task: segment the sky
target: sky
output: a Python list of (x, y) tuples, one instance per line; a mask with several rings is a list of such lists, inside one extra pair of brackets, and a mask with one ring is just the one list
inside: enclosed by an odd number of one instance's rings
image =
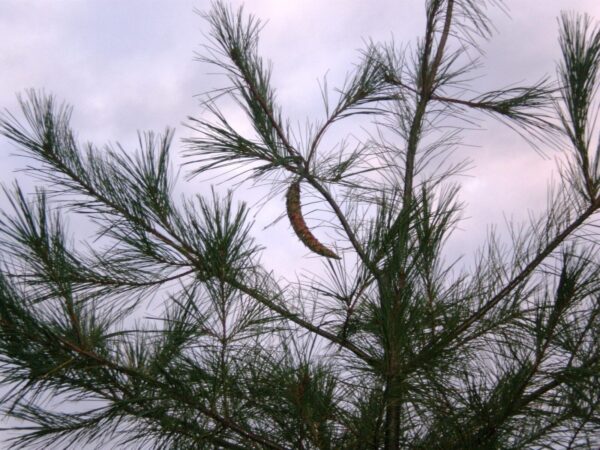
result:
[[(190, 134), (182, 124), (188, 116), (202, 115), (199, 95), (223, 84), (213, 68), (194, 60), (206, 39), (207, 26), (194, 10), (206, 11), (211, 3), (206, 0), (0, 0), (0, 108), (17, 111), (16, 95), (29, 88), (41, 89), (74, 106), (73, 127), (81, 140), (99, 144), (119, 142), (134, 150), (137, 130), (163, 130), (168, 126), (177, 127), (174, 154), (184, 148), (178, 140)], [(291, 120), (303, 122), (308, 117), (323, 117), (318, 81), (326, 74), (331, 87), (340, 82), (358, 59), (358, 52), (366, 40), (385, 41), (393, 37), (398, 44), (413, 44), (423, 32), (423, 0), (246, 0), (245, 9), (266, 21), (261, 37), (260, 53), (273, 62), (273, 80), (282, 109)], [(525, 220), (528, 211), (542, 211), (545, 201), (547, 184), (553, 174), (557, 152), (548, 148), (544, 159), (513, 131), (484, 119), (479, 130), (466, 133), (464, 154), (473, 159), (473, 167), (464, 179), (461, 197), (467, 205), (463, 222), (448, 245), (450, 254), (468, 253), (481, 241), (491, 223), (502, 225), (505, 216)], [(546, 75), (553, 76), (559, 55), (557, 17), (563, 9), (585, 12), (600, 20), (599, 0), (505, 0), (506, 11), (491, 10), (497, 32), (489, 42), (482, 43), (484, 67), (477, 82), (480, 88), (496, 89), (515, 83), (535, 82)], [(283, 212), (283, 197), (270, 202), (255, 215), (258, 242), (269, 247), (268, 264), (277, 267), (300, 267), (306, 263), (307, 250), (294, 240), (289, 225), (283, 220), (264, 232), (263, 228)], [(7, 184), (17, 179), (27, 187), (33, 186), (24, 173), (14, 172), (26, 165), (26, 160), (13, 156), (13, 145), (0, 137), (0, 180)], [(181, 177), (183, 192), (209, 192), (210, 183), (194, 180), (188, 183)], [(251, 202), (262, 195), (257, 190), (240, 194)], [(231, 1), (235, 7), (243, 2)], [(7, 204), (0, 199), (0, 208)]]
[[(114, 141), (134, 150), (137, 130), (163, 130), (168, 126), (177, 128), (174, 155), (184, 148), (178, 140), (191, 134), (183, 125), (187, 116), (201, 116), (200, 94), (223, 85), (223, 78), (215, 75), (215, 69), (195, 60), (206, 41), (207, 26), (197, 11), (206, 11), (211, 6), (209, 0), (182, 0), (171, 2), (156, 0), (53, 0), (2, 0), (0, 6), (0, 107), (16, 112), (16, 94), (30, 88), (41, 89), (74, 106), (73, 127), (82, 141), (91, 141), (99, 145)], [(267, 22), (261, 35), (260, 53), (273, 62), (273, 80), (281, 107), (290, 120), (304, 123), (306, 118), (323, 117), (318, 81), (326, 74), (330, 87), (340, 83), (358, 59), (358, 53), (367, 39), (379, 42), (393, 38), (399, 45), (413, 44), (423, 31), (423, 1), (305, 0), (299, 1), (247, 0), (244, 8)], [(460, 180), (463, 185), (462, 198), (467, 205), (465, 218), (449, 244), (451, 254), (469, 253), (485, 236), (489, 224), (503, 224), (504, 217), (525, 218), (528, 210), (539, 211), (545, 201), (546, 184), (552, 175), (556, 151), (548, 150), (544, 159), (511, 130), (485, 119), (478, 131), (466, 133), (464, 154), (474, 161), (468, 177)], [(557, 17), (563, 9), (585, 12), (600, 19), (600, 3), (595, 0), (506, 0), (505, 10), (490, 9), (497, 32), (490, 41), (482, 43), (484, 67), (476, 84), (482, 89), (496, 89), (515, 83), (535, 82), (546, 75), (553, 76), (558, 58)], [(262, 229), (283, 212), (283, 198), (267, 203), (255, 217), (259, 237), (264, 245), (289, 240), (292, 231), (284, 220), (260, 235)], [(24, 174), (13, 172), (26, 164), (25, 160), (11, 155), (15, 149), (5, 139), (0, 140), (0, 179), (7, 184), (16, 178), (27, 187), (30, 182)], [(273, 250), (268, 256), (275, 266), (292, 260), (301, 261), (307, 250), (294, 241), (287, 247)], [(208, 192), (210, 183), (197, 180), (182, 185), (185, 192)], [(260, 192), (244, 192), (246, 201), (261, 197)]]

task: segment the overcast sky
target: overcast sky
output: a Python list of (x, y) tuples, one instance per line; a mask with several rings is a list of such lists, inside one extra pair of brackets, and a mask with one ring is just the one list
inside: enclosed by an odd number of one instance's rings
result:
[[(137, 130), (162, 130), (167, 126), (178, 127), (177, 139), (190, 133), (181, 126), (187, 115), (201, 115), (197, 95), (221, 84), (222, 80), (209, 73), (212, 69), (195, 61), (194, 55), (205, 41), (206, 24), (193, 10), (207, 10), (211, 2), (203, 0), (129, 0), (61, 1), (1, 0), (0, 8), (0, 106), (16, 110), (15, 94), (30, 88), (42, 89), (75, 106), (73, 124), (81, 140), (91, 140), (98, 144), (118, 141), (133, 149)], [(317, 81), (327, 74), (330, 85), (339, 82), (357, 59), (357, 51), (366, 39), (385, 41), (392, 37), (400, 44), (413, 43), (422, 33), (424, 1), (418, 0), (301, 0), (248, 0), (245, 9), (267, 21), (261, 40), (261, 53), (272, 60), (279, 101), (288, 117), (300, 121), (323, 114)], [(465, 153), (474, 160), (475, 166), (464, 181), (463, 199), (468, 203), (467, 218), (449, 246), (454, 253), (470, 249), (477, 238), (483, 238), (488, 223), (502, 222), (504, 213), (517, 218), (525, 216), (527, 209), (539, 210), (544, 201), (546, 184), (554, 165), (553, 152), (546, 161), (510, 130), (485, 120), (482, 131), (467, 134), (466, 143), (478, 145)], [(478, 83), (481, 88), (495, 89), (517, 82), (533, 82), (545, 75), (553, 76), (558, 55), (556, 18), (562, 10), (574, 10), (600, 17), (600, 2), (594, 0), (506, 0), (507, 14), (499, 10), (491, 11), (497, 32), (490, 42), (483, 43), (485, 68)], [(0, 176), (4, 182), (11, 181), (26, 161), (10, 156), (11, 144), (0, 140)], [(256, 221), (259, 229), (282, 212), (282, 202), (275, 201), (262, 210)], [(307, 253), (302, 246), (294, 244), (273, 255), (275, 263), (289, 261), (290, 251), (296, 259)], [(269, 230), (268, 239), (290, 237), (291, 231), (284, 222)], [(195, 182), (184, 189), (205, 191), (208, 185)], [(176, 152), (182, 146), (176, 141)]]
[[(43, 89), (74, 106), (73, 126), (82, 140), (91, 140), (98, 144), (119, 141), (133, 149), (137, 130), (162, 130), (167, 126), (177, 127), (177, 139), (190, 133), (180, 126), (187, 116), (201, 114), (196, 95), (216, 87), (222, 81), (209, 73), (212, 69), (195, 61), (194, 56), (204, 41), (205, 24), (193, 10), (207, 10), (210, 2), (203, 0), (0, 0), (0, 107), (16, 111), (15, 94), (30, 88)], [(413, 43), (422, 33), (424, 1), (419, 0), (247, 0), (245, 9), (268, 21), (262, 33), (261, 53), (273, 61), (274, 81), (282, 109), (291, 119), (300, 121), (323, 113), (317, 81), (327, 72), (330, 85), (341, 80), (357, 59), (357, 51), (365, 40), (384, 41), (393, 36), (398, 43)], [(503, 213), (516, 218), (525, 218), (528, 210), (540, 211), (545, 201), (546, 184), (552, 173), (555, 153), (548, 151), (549, 158), (544, 159), (511, 131), (486, 120), (481, 131), (468, 134), (466, 143), (477, 145), (466, 152), (476, 164), (464, 182), (463, 198), (468, 204), (465, 220), (449, 247), (454, 254), (472, 249), (475, 242), (484, 236), (487, 224), (503, 222)], [(497, 32), (490, 42), (483, 44), (486, 68), (478, 86), (495, 89), (517, 82), (535, 82), (545, 75), (554, 75), (558, 54), (556, 18), (562, 10), (576, 10), (600, 18), (600, 0), (506, 0), (509, 15), (493, 10)], [(262, 244), (285, 242), (291, 244), (271, 251), (269, 263), (276, 267), (288, 266), (308, 253), (294, 238), (288, 224), (283, 221), (259, 236)], [(13, 172), (26, 164), (24, 160), (9, 156), (13, 147), (5, 140), (0, 140), (0, 177), (6, 184), (17, 178), (28, 185), (23, 175)], [(269, 203), (256, 218), (258, 230), (283, 212), (283, 200)], [(187, 191), (207, 191), (208, 185), (196, 181), (185, 187)], [(176, 151), (182, 147), (176, 140)]]
[[(209, 0), (90, 0), (0, 0), (0, 106), (16, 111), (15, 94), (30, 88), (43, 89), (74, 106), (73, 126), (81, 140), (90, 140), (101, 146), (107, 142), (119, 142), (134, 150), (137, 130), (162, 130), (167, 126), (177, 127), (177, 139), (190, 134), (181, 124), (188, 117), (202, 114), (197, 95), (223, 84), (223, 79), (214, 75), (214, 68), (198, 63), (194, 56), (205, 42), (206, 23), (193, 10), (208, 10)], [(273, 61), (273, 79), (280, 103), (286, 116), (303, 124), (306, 117), (321, 118), (323, 113), (318, 83), (326, 73), (331, 87), (341, 82), (354, 63), (365, 40), (386, 41), (393, 37), (399, 46), (413, 43), (423, 33), (423, 0), (248, 0), (245, 9), (267, 22), (261, 36), (261, 54)], [(473, 159), (474, 167), (464, 180), (462, 197), (468, 205), (466, 218), (449, 247), (453, 254), (468, 251), (485, 235), (487, 224), (503, 222), (503, 214), (524, 219), (528, 209), (540, 210), (545, 200), (546, 184), (553, 170), (555, 153), (547, 151), (548, 159), (543, 159), (512, 131), (487, 119), (479, 131), (466, 133), (465, 143), (477, 146), (460, 153)], [(546, 75), (553, 76), (558, 58), (557, 17), (563, 9), (585, 12), (600, 19), (600, 2), (596, 0), (506, 0), (507, 14), (499, 10), (491, 11), (497, 31), (491, 40), (483, 43), (485, 69), (478, 73), (477, 88), (496, 89), (514, 83), (534, 82)], [(263, 244), (286, 241), (292, 243), (268, 255), (276, 266), (299, 260), (307, 251), (294, 240), (288, 224), (284, 220), (260, 237)], [(12, 145), (0, 139), (0, 178), (7, 183), (16, 177), (14, 170), (23, 167), (27, 161), (10, 156)], [(256, 218), (258, 231), (283, 212), (281, 199), (269, 203)], [(207, 191), (210, 185), (196, 180), (183, 188), (187, 191)], [(176, 139), (174, 154), (182, 147)], [(19, 174), (20, 181), (27, 184), (27, 179)]]

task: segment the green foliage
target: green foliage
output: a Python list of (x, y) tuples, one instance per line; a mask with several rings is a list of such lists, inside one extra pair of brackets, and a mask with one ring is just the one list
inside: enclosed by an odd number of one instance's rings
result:
[[(18, 185), (3, 190), (11, 208), (0, 216), (0, 374), (7, 391), (1, 402), (2, 413), (23, 422), (13, 446), (65, 448), (89, 444), (162, 449), (467, 449), (598, 448), (600, 431), (600, 270), (597, 221), (600, 208), (600, 150), (592, 148), (600, 56), (600, 32), (587, 17), (564, 15), (561, 20), (559, 83), (547, 81), (466, 96), (471, 67), (461, 66), (465, 49), (477, 49), (477, 40), (490, 37), (492, 27), (485, 12), (496, 1), (432, 0), (426, 2), (426, 30), (415, 48), (369, 43), (333, 103), (324, 85), (325, 117), (309, 123), (305, 136), (295, 136), (277, 100), (269, 65), (258, 55), (259, 20), (216, 1), (208, 14), (211, 43), (200, 58), (221, 68), (229, 83), (226, 89), (206, 94), (207, 116), (190, 118), (186, 152), (190, 175), (202, 179), (217, 170), (282, 188), (301, 180), (325, 211), (321, 221), (335, 231), (337, 260), (317, 259), (324, 269), (292, 282), (264, 268), (246, 205), (235, 205), (233, 194), (176, 199), (169, 155), (173, 132), (140, 134), (137, 153), (117, 145), (102, 147), (78, 142), (70, 126), (71, 109), (33, 90), (21, 99), (22, 118), (6, 112), (0, 119), (0, 131), (33, 162), (26, 169), (46, 185), (30, 197)], [(470, 120), (480, 112), (505, 122), (540, 148), (565, 140), (567, 160), (546, 212), (521, 227), (510, 225), (511, 242), (502, 242), (491, 233), (469, 269), (446, 260), (443, 247), (461, 218), (460, 186), (452, 178), (465, 167), (448, 156), (461, 141), (455, 118)], [(323, 139), (337, 123), (359, 118), (372, 124), (370, 138), (351, 148), (341, 141), (332, 151)], [(95, 232), (93, 243), (76, 247), (66, 225), (69, 215), (84, 215)], [(218, 107), (223, 96), (234, 98), (254, 128), (242, 134)], [(305, 220), (300, 209), (288, 216)]]

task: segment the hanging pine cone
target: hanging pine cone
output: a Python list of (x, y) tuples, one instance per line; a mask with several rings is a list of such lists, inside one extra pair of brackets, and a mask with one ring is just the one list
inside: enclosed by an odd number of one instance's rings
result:
[(290, 186), (286, 195), (286, 203), (287, 213), (291, 224), (294, 231), (302, 243), (313, 252), (322, 256), (330, 258), (341, 259), (338, 255), (318, 241), (308, 228), (302, 214), (300, 200), (300, 180), (295, 180)]

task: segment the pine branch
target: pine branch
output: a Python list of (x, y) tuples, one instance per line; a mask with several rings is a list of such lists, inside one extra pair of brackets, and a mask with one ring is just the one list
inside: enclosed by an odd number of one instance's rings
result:
[(240, 291), (245, 293), (266, 306), (273, 311), (277, 313), (282, 317), (299, 325), (303, 328), (315, 334), (325, 338), (329, 341), (351, 352), (365, 362), (376, 368), (380, 363), (378, 359), (370, 355), (363, 350), (351, 343), (341, 338), (334, 334), (327, 331), (304, 320), (277, 304), (274, 299), (270, 299), (259, 291), (242, 283), (235, 279), (225, 279), (226, 282)]
[(527, 280), (527, 279), (544, 260), (553, 252), (594, 214), (600, 209), (600, 202), (598, 202), (581, 213), (577, 219), (576, 219), (550, 241), (517, 275), (489, 300), (456, 328), (446, 334), (431, 345), (429, 349), (444, 347), (456, 339), (463, 333), (485, 316), (488, 312), (501, 302), (506, 299), (511, 292)]

